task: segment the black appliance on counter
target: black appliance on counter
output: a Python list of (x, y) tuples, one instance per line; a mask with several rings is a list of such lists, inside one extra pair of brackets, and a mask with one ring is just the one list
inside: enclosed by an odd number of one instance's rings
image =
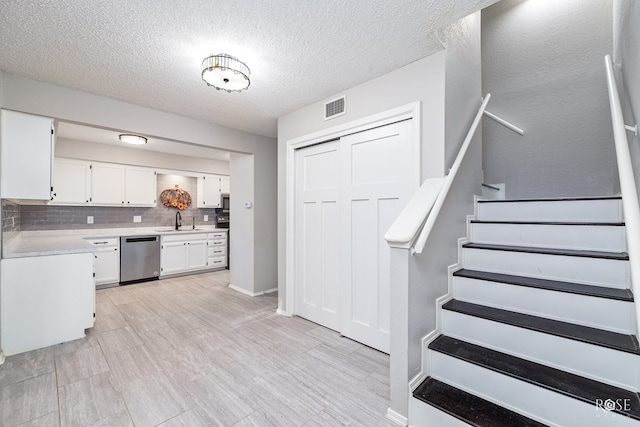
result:
[(229, 228), (229, 213), (227, 212), (221, 212), (216, 214), (216, 227), (219, 228)]

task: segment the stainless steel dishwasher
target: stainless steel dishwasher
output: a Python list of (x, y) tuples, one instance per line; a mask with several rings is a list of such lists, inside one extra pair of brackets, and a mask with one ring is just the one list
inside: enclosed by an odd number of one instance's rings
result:
[(120, 284), (122, 285), (158, 279), (160, 270), (160, 236), (156, 235), (146, 235), (144, 236), (122, 236), (120, 242)]

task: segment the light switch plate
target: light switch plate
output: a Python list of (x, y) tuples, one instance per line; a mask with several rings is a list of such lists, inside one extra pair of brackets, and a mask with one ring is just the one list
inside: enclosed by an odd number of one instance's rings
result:
[(133, 216), (133, 222), (136, 223), (141, 223), (141, 216)]
[(204, 215), (203, 221), (206, 222), (208, 222), (208, 215)]
[(87, 224), (93, 224), (94, 222), (94, 217), (92, 216), (87, 216)]

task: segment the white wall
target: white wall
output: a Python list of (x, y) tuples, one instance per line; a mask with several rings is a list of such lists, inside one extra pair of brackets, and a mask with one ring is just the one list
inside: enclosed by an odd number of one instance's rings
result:
[[(409, 258), (408, 320), (407, 337), (408, 341), (407, 382), (420, 372), (422, 351), (421, 339), (436, 329), (436, 300), (448, 292), (448, 267), (458, 262), (458, 239), (466, 236), (466, 216), (473, 213), (473, 196), (481, 193), (482, 173), (482, 129), (478, 129), (472, 141), (422, 254)], [(452, 164), (455, 158), (481, 103), (481, 26), (480, 11), (451, 25), (440, 32), (441, 41), (446, 48), (446, 91), (445, 95), (447, 158), (447, 168)]]
[[(231, 174), (236, 178), (231, 181), (231, 192), (232, 196), (230, 200), (231, 223), (230, 229), (231, 243), (229, 248), (230, 254), (230, 282), (234, 287), (241, 288), (250, 293), (255, 293), (254, 278), (261, 273), (253, 268), (255, 262), (253, 246), (255, 232), (254, 209), (246, 209), (243, 205), (245, 201), (254, 202), (255, 188), (252, 172), (254, 168), (254, 155), (231, 153)], [(236, 223), (243, 224), (240, 228)]]
[(504, 0), (482, 10), (482, 45), (483, 91), (493, 94), (488, 110), (524, 129), (526, 134), (523, 138), (489, 119), (484, 118), (484, 169), (487, 183), (506, 183), (507, 197), (589, 196), (613, 194), (616, 184), (614, 155), (603, 57), (612, 50), (612, 0)]
[(286, 240), (285, 225), (290, 219), (286, 218), (286, 145), (289, 140), (346, 123), (417, 101), (422, 101), (422, 178), (441, 176), (444, 172), (444, 71), (445, 55), (443, 51), (410, 64), (395, 71), (347, 90), (337, 95), (346, 94), (346, 115), (324, 122), (323, 115), (325, 99), (279, 118), (278, 123), (278, 288), (279, 309), (286, 310), (286, 277), (285, 244)]
[[(250, 216), (239, 215), (231, 220), (232, 227), (230, 244), (233, 251), (235, 235), (233, 229), (245, 229), (276, 228), (275, 189), (276, 164), (274, 160), (277, 147), (274, 139), (135, 105), (75, 90), (2, 73), (4, 92), (0, 107), (54, 118), (66, 121), (142, 134), (154, 137), (209, 146), (233, 152), (252, 154), (255, 168), (243, 169), (244, 177), (254, 182), (254, 192), (274, 202), (256, 204)], [(275, 263), (274, 256), (278, 251), (275, 236), (265, 234), (250, 242), (255, 258), (245, 266), (252, 272), (252, 280), (258, 275), (255, 269), (269, 263)], [(232, 190), (236, 199), (252, 199), (254, 194), (243, 194), (243, 187), (234, 185), (234, 181), (240, 178), (233, 175), (235, 156), (230, 163), (232, 179)], [(277, 280), (273, 271), (266, 268), (261, 274), (260, 285), (267, 280), (274, 284)], [(245, 283), (248, 288), (255, 289), (256, 283)], [(246, 247), (246, 242), (235, 246)]]
[[(615, 64), (621, 64), (621, 69), (616, 69), (619, 89), (624, 111), (625, 123), (632, 126), (637, 123), (640, 116), (640, 2), (633, 0), (614, 0), (614, 37), (613, 60)], [(640, 194), (640, 138), (627, 131), (630, 151), (633, 163), (637, 189)]]
[(64, 157), (84, 160), (125, 164), (166, 169), (170, 170), (229, 175), (229, 162), (219, 160), (200, 158), (157, 152), (126, 147), (115, 146), (107, 144), (94, 143), (57, 137), (56, 141), (55, 152), (56, 157)]

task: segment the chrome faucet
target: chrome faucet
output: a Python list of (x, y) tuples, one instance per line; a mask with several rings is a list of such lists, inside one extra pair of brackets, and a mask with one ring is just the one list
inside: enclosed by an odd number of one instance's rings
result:
[(182, 220), (181, 216), (180, 211), (177, 211), (176, 214), (175, 230), (178, 231), (180, 226), (181, 228), (181, 220)]

